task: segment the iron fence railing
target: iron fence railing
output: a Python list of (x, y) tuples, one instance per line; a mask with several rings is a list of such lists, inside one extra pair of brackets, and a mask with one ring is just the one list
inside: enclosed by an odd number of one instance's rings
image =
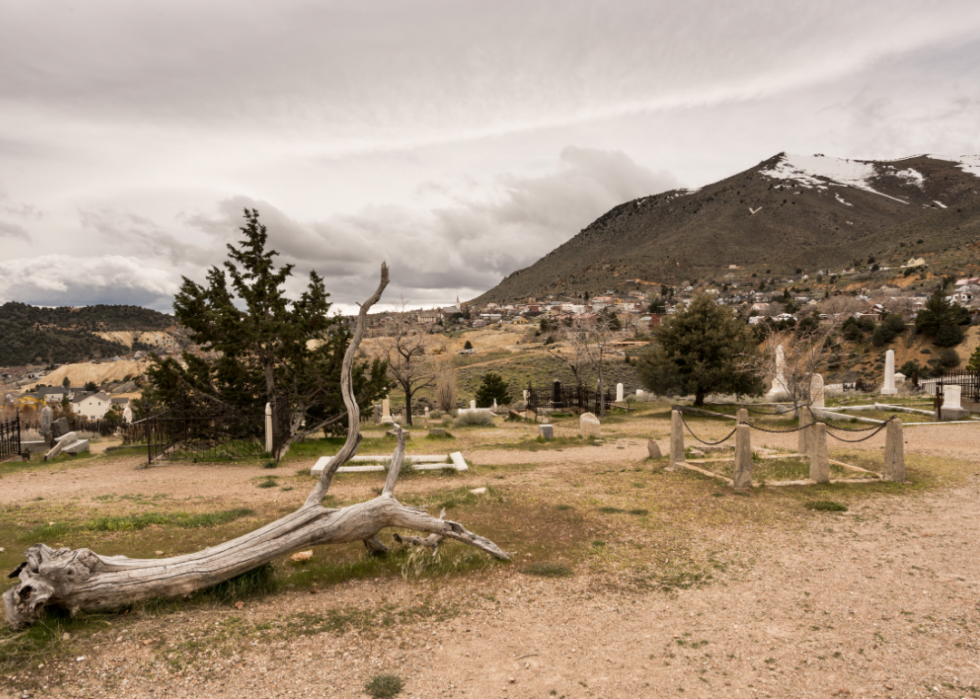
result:
[(183, 414), (176, 411), (168, 411), (135, 422), (123, 428), (124, 444), (139, 446), (146, 445), (148, 463), (165, 460), (216, 461), (263, 455), (265, 451), (263, 435), (264, 420), (248, 419), (232, 414), (207, 416)]
[(536, 412), (543, 408), (554, 410), (570, 410), (598, 414), (602, 401), (608, 407), (614, 403), (614, 397), (608, 389), (604, 391), (590, 390), (582, 386), (569, 385), (556, 381), (549, 386), (544, 388), (528, 385), (526, 402), (528, 410)]
[(0, 458), (18, 455), (21, 453), (21, 426), (19, 413), (17, 413), (14, 418), (8, 419), (0, 420)]

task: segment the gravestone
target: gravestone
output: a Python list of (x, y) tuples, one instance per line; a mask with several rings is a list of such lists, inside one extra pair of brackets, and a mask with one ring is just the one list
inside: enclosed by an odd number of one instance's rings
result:
[(561, 384), (559, 380), (554, 380), (552, 386), (551, 408), (559, 407), (562, 401), (561, 396)]
[(127, 403), (123, 411), (123, 421), (128, 424), (131, 424), (133, 421), (133, 412), (131, 406)]
[(429, 419), (430, 415), (430, 410), (428, 406), (424, 408), (426, 409), (425, 410), (424, 415), (425, 419)]
[(961, 386), (955, 385), (945, 385), (943, 388), (943, 402), (941, 410), (941, 417), (942, 421), (963, 419), (969, 415), (969, 411), (963, 408), (961, 404)]
[(45, 445), (50, 446), (53, 440), (51, 432), (52, 424), (53, 412), (50, 407), (46, 406), (41, 410), (41, 420), (40, 431)]
[(647, 445), (649, 458), (662, 458), (662, 453), (658, 443), (651, 439), (648, 439)]
[(906, 377), (903, 373), (897, 372), (894, 374), (894, 378), (896, 387), (905, 385)]
[(52, 423), (51, 430), (52, 440), (58, 440), (61, 436), (70, 432), (70, 428), (67, 419), (62, 417)]
[(637, 389), (636, 394), (637, 398), (642, 398), (645, 396), (645, 392), (641, 389)]
[(429, 437), (447, 437), (448, 435), (447, 431), (442, 428), (430, 428), (428, 434)]
[(492, 410), (495, 412), (496, 412), (498, 408), (497, 399), (495, 398), (494, 397)]
[(616, 402), (622, 402), (624, 399), (624, 387), (622, 383), (618, 383), (616, 390)]
[(685, 454), (682, 417), (680, 411), (672, 410), (671, 417), (671, 427), (670, 460), (667, 470), (676, 470), (680, 467), (676, 465), (685, 461)]
[(766, 400), (771, 402), (785, 400), (790, 397), (786, 384), (785, 377), (785, 353), (782, 345), (777, 346), (776, 355), (776, 373), (773, 379), (772, 386), (765, 396)]
[(824, 380), (821, 374), (812, 374), (810, 384), (810, 394), (811, 408), (825, 409)]
[(587, 412), (580, 415), (580, 429), (583, 437), (590, 438), (590, 437), (597, 438), (601, 437), (600, 421), (594, 414)]
[(373, 407), (373, 421), (375, 425), (381, 424), (382, 414), (382, 406), (376, 403)]
[(894, 350), (887, 350), (886, 355), (885, 372), (883, 385), (880, 391), (881, 395), (896, 395), (897, 391), (895, 384), (895, 355)]
[(476, 401), (477, 400), (471, 400), (470, 403), (470, 410), (474, 410), (477, 408)]
[(539, 436), (546, 440), (550, 440), (554, 438), (554, 433), (553, 426), (549, 424), (545, 425), (539, 425)]

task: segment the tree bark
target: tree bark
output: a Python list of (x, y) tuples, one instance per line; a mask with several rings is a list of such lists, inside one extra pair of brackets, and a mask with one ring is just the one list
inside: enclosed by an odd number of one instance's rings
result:
[(490, 540), (470, 532), (459, 523), (430, 516), (425, 511), (400, 504), (393, 495), (404, 456), (405, 438), (401, 430), (382, 495), (372, 500), (340, 509), (324, 508), (321, 503), (336, 470), (355, 454), (360, 441), (359, 412), (352, 388), (351, 373), (354, 357), (362, 338), (367, 310), (378, 301), (388, 282), (388, 266), (382, 265), (380, 286), (360, 309), (356, 331), (345, 355), (340, 386), (350, 418), (346, 443), (321, 475), (311, 494), (298, 510), (251, 533), (203, 551), (165, 559), (131, 559), (124, 556), (101, 556), (88, 549), (54, 549), (39, 543), (27, 550), (24, 561), (9, 577), (19, 577), (19, 583), (3, 594), (4, 610), (9, 624), (18, 629), (37, 621), (49, 605), (72, 611), (107, 611), (146, 599), (186, 596), (239, 575), (299, 549), (312, 546), (363, 541), (371, 553), (383, 553), (386, 549), (377, 534), (385, 528), (396, 527), (427, 533), (429, 537), (404, 537), (405, 543), (426, 545), (434, 549), (442, 539), (452, 539), (478, 548), (499, 559), (508, 560), (509, 556)]

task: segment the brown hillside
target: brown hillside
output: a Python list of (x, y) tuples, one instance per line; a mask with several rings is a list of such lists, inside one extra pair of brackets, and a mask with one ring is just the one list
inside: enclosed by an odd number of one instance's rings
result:
[(893, 256), (896, 260), (926, 255), (944, 262), (963, 262), (962, 257), (950, 254), (980, 242), (980, 179), (954, 162), (924, 155), (897, 161), (848, 161), (823, 157), (787, 156), (781, 153), (750, 169), (696, 191), (676, 190), (631, 201), (612, 209), (566, 243), (531, 266), (511, 274), (496, 287), (474, 300), (479, 303), (521, 300), (527, 296), (621, 290), (638, 278), (641, 282), (676, 283), (685, 279), (721, 278), (732, 264), (749, 271), (788, 273), (799, 267), (809, 271), (840, 268), (871, 256)]

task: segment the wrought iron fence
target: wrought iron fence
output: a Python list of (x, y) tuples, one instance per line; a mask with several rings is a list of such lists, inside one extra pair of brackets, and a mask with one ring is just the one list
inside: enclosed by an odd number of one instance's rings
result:
[(146, 446), (148, 463), (165, 460), (216, 461), (263, 455), (265, 451), (262, 432), (264, 424), (264, 415), (259, 419), (248, 419), (240, 415), (227, 414), (204, 416), (171, 411), (153, 415), (124, 427), (124, 444)]
[(554, 410), (573, 410), (573, 411), (598, 413), (600, 409), (600, 403), (604, 400), (607, 407), (614, 403), (614, 398), (610, 391), (589, 390), (582, 386), (567, 385), (555, 380), (549, 387), (542, 389), (528, 385), (527, 409), (536, 412), (544, 407)]
[(950, 373), (942, 372), (936, 378), (936, 383), (939, 394), (944, 386), (949, 386), (953, 385), (961, 387), (961, 400), (965, 400), (971, 402), (980, 402), (980, 372), (956, 372)]
[(21, 454), (21, 429), (20, 416), (18, 412), (13, 419), (8, 419), (0, 420), (0, 458), (17, 455)]

